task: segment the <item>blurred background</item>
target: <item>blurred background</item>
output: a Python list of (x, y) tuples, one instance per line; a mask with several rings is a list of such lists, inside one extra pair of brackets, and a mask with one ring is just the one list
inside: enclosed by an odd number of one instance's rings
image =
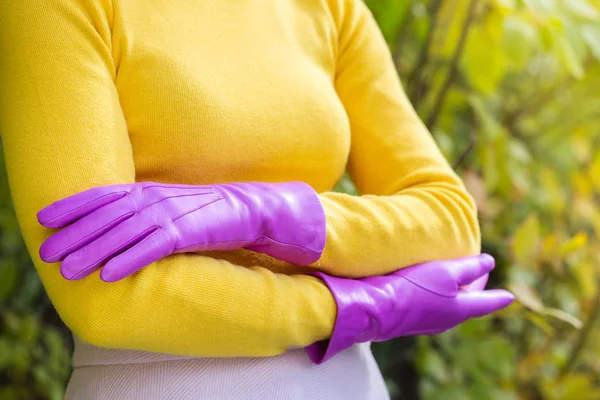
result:
[[(393, 52), (398, 70), (411, 101), (478, 203), (484, 243), (483, 250), (495, 256), (498, 264), (491, 277), (489, 287), (508, 287), (519, 299), (512, 307), (492, 317), (471, 321), (450, 332), (433, 337), (406, 338), (372, 345), (394, 399), (476, 400), (543, 399), (585, 400), (600, 399), (600, 206), (600, 59), (600, 0), (367, 0)], [(61, 399), (70, 371), (71, 338), (49, 303), (25, 249), (12, 208), (4, 170), (0, 171), (0, 400)], [(353, 184), (345, 177), (337, 190), (354, 193)]]

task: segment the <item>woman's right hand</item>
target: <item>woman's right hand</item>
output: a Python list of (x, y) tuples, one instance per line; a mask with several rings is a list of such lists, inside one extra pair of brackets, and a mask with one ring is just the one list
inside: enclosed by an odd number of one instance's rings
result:
[(452, 260), (428, 262), (405, 268), (388, 275), (364, 278), (357, 280), (334, 277), (321, 273), (315, 274), (326, 282), (336, 301), (338, 308), (338, 312), (332, 336), (328, 341), (318, 342), (306, 348), (307, 352), (312, 361), (318, 364), (326, 361), (341, 351), (356, 343), (372, 341), (383, 341), (402, 336), (425, 335), (437, 334), (453, 328), (468, 319), (487, 315), (505, 307), (512, 303), (514, 296), (506, 290), (478, 290), (477, 285), (470, 287), (471, 284), (485, 281), (485, 277), (494, 267), (494, 260), (489, 254)]

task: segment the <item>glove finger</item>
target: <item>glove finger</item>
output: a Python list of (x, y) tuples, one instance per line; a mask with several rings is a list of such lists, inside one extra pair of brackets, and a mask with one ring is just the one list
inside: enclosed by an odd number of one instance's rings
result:
[(79, 250), (67, 256), (61, 264), (61, 272), (66, 279), (80, 279), (88, 275), (110, 259), (123, 252), (141, 241), (159, 228), (153, 221), (139, 214), (124, 222)]
[(480, 317), (494, 312), (506, 307), (512, 303), (515, 296), (506, 290), (498, 289), (493, 290), (479, 291), (467, 291), (461, 290), (457, 298), (457, 305), (462, 311), (466, 318), (465, 319)]
[(481, 255), (454, 260), (444, 261), (448, 268), (451, 268), (452, 272), (455, 277), (458, 286), (464, 286), (472, 283), (490, 272), (495, 267), (495, 261), (493, 257), (487, 254), (481, 254)]
[(134, 215), (134, 210), (128, 207), (125, 202), (115, 202), (84, 217), (72, 224), (55, 233), (44, 242), (40, 248), (39, 253), (42, 260), (50, 263), (62, 260), (67, 256), (85, 246)]
[(164, 229), (158, 229), (146, 237), (134, 246), (123, 253), (109, 260), (102, 269), (100, 274), (101, 279), (106, 282), (114, 282), (122, 279), (159, 260), (173, 253), (174, 251), (174, 244), (170, 239)]
[(470, 284), (463, 287), (466, 290), (477, 291), (481, 291), (485, 289), (487, 283), (489, 278), (489, 274), (485, 274), (485, 275), (479, 278)]
[(96, 187), (68, 197), (53, 203), (38, 212), (37, 217), (40, 224), (49, 228), (60, 228), (96, 210), (125, 196), (130, 191), (130, 185), (112, 185)]

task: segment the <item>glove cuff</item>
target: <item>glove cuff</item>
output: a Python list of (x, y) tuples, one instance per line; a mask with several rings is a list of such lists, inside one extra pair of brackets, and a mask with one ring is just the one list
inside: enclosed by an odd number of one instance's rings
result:
[(316, 364), (322, 364), (342, 351), (357, 343), (372, 341), (374, 335), (371, 328), (370, 319), (363, 304), (364, 300), (368, 299), (364, 284), (359, 280), (334, 277), (316, 271), (313, 275), (323, 280), (331, 292), (336, 302), (337, 308), (336, 322), (331, 337), (327, 340), (320, 341), (307, 346), (305, 350), (310, 359)]

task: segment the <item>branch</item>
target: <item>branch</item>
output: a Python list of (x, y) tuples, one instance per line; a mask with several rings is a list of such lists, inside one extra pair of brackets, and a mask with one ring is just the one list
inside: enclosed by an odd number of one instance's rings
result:
[(469, 30), (474, 20), (477, 0), (471, 0), (469, 6), (466, 19), (462, 30), (450, 64), (450, 69), (436, 100), (429, 116), (426, 121), (427, 127), (432, 130), (438, 118), (447, 94), (458, 73), (458, 66), (468, 35)]
[(472, 151), (474, 149), (477, 137), (476, 136), (476, 128), (474, 120), (475, 118), (474, 112), (471, 112), (471, 121), (472, 121), (469, 132), (468, 143), (466, 147), (457, 159), (453, 165), (453, 169), (458, 169), (466, 160), (468, 156)]
[(398, 71), (400, 70), (398, 60), (400, 54), (405, 40), (409, 35), (407, 35), (408, 28), (410, 27), (414, 18), (414, 15), (411, 9), (412, 1), (407, 7), (406, 14), (404, 17), (400, 27), (397, 32), (392, 53), (396, 62), (396, 66)]
[(430, 53), (430, 49), (439, 20), (439, 16), (442, 4), (442, 0), (433, 0), (429, 12), (431, 16), (431, 24), (426, 37), (417, 62), (416, 64), (408, 76), (407, 82), (410, 86), (410, 94), (409, 96), (413, 102), (414, 108), (418, 107), (416, 103), (420, 102), (421, 96), (421, 89), (423, 85), (423, 71), (429, 60)]
[(561, 378), (567, 375), (574, 367), (592, 331), (592, 329), (596, 319), (600, 314), (600, 294), (597, 294), (591, 310), (588, 317), (580, 331), (570, 355), (567, 361), (561, 370), (559, 375)]

